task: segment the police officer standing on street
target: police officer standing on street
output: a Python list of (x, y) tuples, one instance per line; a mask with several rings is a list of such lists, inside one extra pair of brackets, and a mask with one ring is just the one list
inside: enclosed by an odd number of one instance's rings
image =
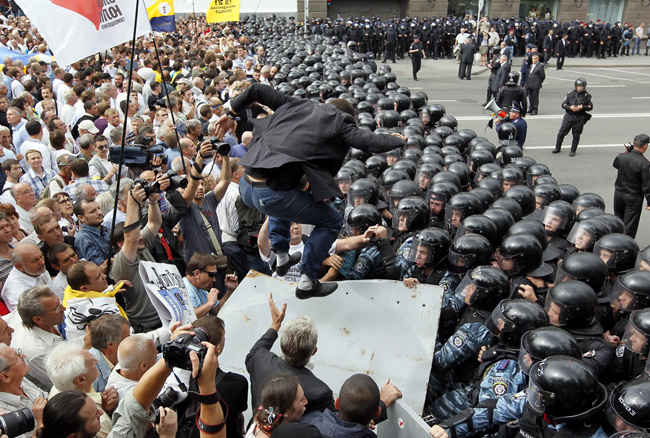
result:
[(650, 141), (650, 137), (645, 134), (639, 134), (634, 138), (633, 149), (628, 152), (619, 154), (613, 162), (613, 167), (619, 170), (615, 184), (614, 205), (614, 212), (616, 216), (623, 220), (626, 234), (634, 238), (637, 232), (643, 204), (644, 196), (648, 203), (645, 210), (650, 210), (650, 163), (644, 156)]
[(570, 91), (562, 104), (562, 108), (566, 111), (556, 141), (556, 146), (552, 153), (555, 154), (560, 153), (563, 140), (571, 129), (573, 138), (569, 156), (575, 156), (581, 134), (585, 123), (591, 119), (591, 114), (587, 113), (593, 109), (591, 96), (586, 90), (587, 80), (580, 78), (575, 81), (574, 90)]
[(397, 34), (395, 30), (394, 25), (391, 24), (388, 28), (385, 35), (384, 44), (385, 49), (383, 63), (386, 63), (388, 59), (392, 59), (392, 63), (396, 63), (395, 58), (397, 38)]
[(421, 67), (421, 61), (423, 58), (426, 59), (424, 48), (420, 41), (419, 35), (416, 34), (414, 37), (414, 42), (410, 45), (409, 52), (411, 57), (413, 72), (413, 79), (418, 82), (417, 74)]

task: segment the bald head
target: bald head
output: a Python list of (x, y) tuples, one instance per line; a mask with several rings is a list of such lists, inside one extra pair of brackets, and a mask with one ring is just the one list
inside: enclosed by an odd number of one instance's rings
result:
[(250, 131), (245, 131), (242, 135), (242, 144), (243, 144), (248, 147), (249, 144), (253, 137), (253, 133)]
[(117, 355), (121, 370), (122, 375), (133, 380), (137, 380), (150, 368), (155, 364), (157, 357), (157, 353), (155, 345), (153, 341), (142, 334), (135, 334), (124, 339), (119, 346)]
[(11, 255), (11, 261), (15, 268), (28, 275), (35, 277), (42, 275), (45, 271), (45, 261), (42, 252), (36, 245), (29, 243), (22, 243), (15, 247)]

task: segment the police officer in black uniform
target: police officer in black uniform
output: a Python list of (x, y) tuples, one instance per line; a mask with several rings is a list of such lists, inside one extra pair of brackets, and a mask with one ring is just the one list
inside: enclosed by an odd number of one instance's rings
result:
[(556, 148), (551, 152), (555, 154), (560, 152), (563, 139), (571, 129), (573, 138), (569, 156), (575, 156), (579, 141), (584, 125), (592, 116), (588, 113), (593, 107), (591, 96), (586, 90), (587, 80), (580, 78), (575, 81), (574, 90), (568, 93), (562, 105), (562, 107), (566, 112), (556, 140)]
[(632, 237), (636, 236), (643, 204), (644, 196), (650, 205), (650, 163), (644, 156), (650, 141), (650, 137), (644, 133), (634, 137), (633, 148), (628, 152), (619, 154), (614, 160), (613, 165), (618, 171), (615, 187), (614, 202), (614, 214), (624, 221), (626, 234)]
[(383, 63), (385, 63), (390, 58), (394, 64), (396, 62), (395, 57), (396, 46), (397, 40), (397, 34), (395, 30), (394, 25), (390, 24), (385, 34), (384, 45), (385, 47)]
[(421, 61), (423, 58), (426, 59), (426, 54), (425, 54), (423, 45), (421, 44), (419, 35), (416, 34), (414, 37), (414, 42), (410, 45), (409, 52), (411, 58), (413, 70), (413, 79), (418, 82), (417, 74), (421, 67)]

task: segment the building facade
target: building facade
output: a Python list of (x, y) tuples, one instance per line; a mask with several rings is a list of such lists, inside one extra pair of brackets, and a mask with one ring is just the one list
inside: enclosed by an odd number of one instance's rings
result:
[[(481, 14), (491, 17), (524, 17), (535, 16), (543, 19), (549, 17), (562, 23), (576, 20), (586, 22), (599, 20), (611, 23), (618, 21), (632, 24), (635, 28), (642, 22), (650, 25), (650, 0), (483, 0)], [(469, 13), (476, 15), (479, 10), (479, 0), (298, 0), (298, 17), (335, 18), (339, 15), (344, 18), (362, 16), (370, 17), (375, 16), (385, 19), (396, 15), (400, 17), (411, 16), (424, 17), (453, 15), (460, 16)]]

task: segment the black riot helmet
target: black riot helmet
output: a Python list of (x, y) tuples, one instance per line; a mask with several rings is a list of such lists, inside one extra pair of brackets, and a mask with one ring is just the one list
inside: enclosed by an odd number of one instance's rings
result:
[(436, 174), (432, 179), (432, 183), (444, 182), (448, 182), (456, 185), (460, 192), (462, 188), (461, 180), (458, 175), (453, 172), (449, 171), (443, 171)]
[(390, 98), (394, 101), (396, 111), (399, 112), (409, 109), (411, 105), (411, 101), (408, 95), (403, 94), (399, 93), (392, 94)]
[(492, 255), (493, 247), (484, 236), (473, 234), (467, 234), (459, 238), (453, 242), (449, 250), (448, 260), (449, 264), (449, 271), (457, 273), (463, 273), (478, 266), (489, 265)]
[(597, 216), (598, 220), (608, 225), (612, 233), (624, 233), (625, 227), (623, 220), (614, 215), (605, 213)]
[(556, 285), (564, 281), (571, 280), (575, 280), (583, 282), (589, 285), (598, 293), (604, 285), (608, 275), (606, 265), (597, 255), (587, 252), (575, 252), (559, 262), (554, 283)]
[(511, 183), (507, 187), (514, 185), (518, 185), (523, 184), (524, 180), (524, 176), (522, 170), (515, 166), (505, 166), (501, 171), (499, 177), (503, 181), (507, 181)]
[[(542, 175), (538, 177), (537, 178), (533, 185), (533, 187), (537, 185), (544, 184), (549, 184), (558, 185), (559, 188), (558, 181), (553, 176), (549, 175)], [(561, 199), (563, 199), (562, 196)]]
[(411, 104), (414, 110), (418, 111), (423, 108), (426, 104), (426, 100), (424, 96), (418, 93), (416, 93), (411, 96)]
[(577, 92), (578, 87), (581, 86), (583, 87), (583, 92), (586, 91), (587, 82), (586, 79), (582, 78), (580, 78), (576, 80), (574, 84), (574, 88)]
[[(623, 382), (614, 389), (610, 395), (606, 409), (605, 414), (610, 424), (618, 431), (629, 431), (633, 430), (646, 432), (650, 432), (650, 379), (635, 379), (628, 382)], [(621, 435), (627, 438), (634, 438), (634, 435)], [(629, 432), (631, 434), (635, 432)]]
[(480, 179), (477, 184), (477, 188), (483, 188), (489, 190), (492, 194), (494, 198), (493, 202), (500, 198), (503, 192), (502, 189), (502, 183), (499, 179), (488, 176)]
[(408, 231), (413, 231), (421, 229), (425, 227), (429, 224), (429, 208), (425, 200), (418, 196), (410, 196), (400, 200), (395, 211), (393, 218), (393, 227), (399, 231), (403, 232)]
[(494, 157), (489, 151), (485, 150), (474, 150), (469, 154), (467, 158), (467, 162), (472, 172), (476, 173), (481, 165), (494, 162)]
[(578, 214), (583, 210), (590, 207), (594, 207), (599, 208), (604, 211), (605, 209), (605, 202), (603, 198), (599, 195), (594, 193), (585, 193), (580, 195), (575, 198), (572, 204), (576, 210), (576, 214)]
[(519, 274), (537, 277), (542, 277), (551, 273), (553, 268), (543, 263), (543, 249), (537, 238), (530, 234), (523, 233), (506, 236), (496, 253), (496, 259), (500, 267), (507, 275), (512, 276)]
[(525, 233), (533, 235), (538, 241), (542, 247), (543, 250), (546, 250), (548, 246), (548, 242), (546, 236), (544, 226), (540, 222), (533, 220), (522, 220), (512, 225), (507, 234), (510, 235)]
[(444, 145), (443, 139), (436, 134), (434, 133), (430, 133), (430, 134), (426, 136), (424, 140), (424, 144), (427, 146), (436, 146), (440, 148)]
[(477, 138), (477, 135), (475, 131), (468, 129), (458, 130), (457, 134), (461, 136), (461, 137), (465, 142), (466, 145), (469, 146), (469, 144), (473, 139)]
[(382, 217), (381, 214), (374, 205), (366, 204), (362, 204), (354, 207), (349, 213), (347, 217), (347, 224), (350, 230), (355, 228), (358, 229), (358, 234), (363, 234), (370, 226), (381, 225), (382, 221)]
[(579, 250), (591, 251), (595, 243), (603, 236), (610, 233), (611, 231), (607, 225), (596, 218), (589, 218), (575, 223), (570, 232), (567, 239), (570, 242)]
[(462, 162), (453, 162), (447, 166), (447, 170), (454, 173), (458, 175), (460, 179), (462, 188), (465, 190), (471, 185), (472, 180), (471, 173), (469, 167), (466, 163)]
[(418, 186), (414, 181), (408, 180), (403, 180), (395, 183), (392, 187), (389, 193), (388, 198), (388, 203), (391, 211), (395, 210), (400, 200), (409, 196), (419, 196), (420, 190)]
[(502, 198), (496, 200), (491, 206), (491, 208), (502, 208), (510, 212), (515, 220), (515, 222), (521, 220), (522, 216), (522, 209), (520, 205), (515, 200), (511, 199), (506, 199)]
[(539, 184), (534, 187), (534, 191), (536, 203), (536, 208), (540, 210), (544, 209), (546, 205), (550, 204), (550, 203), (561, 199), (561, 194), (560, 190), (558, 186), (553, 184)]
[(427, 152), (427, 149), (433, 148), (436, 146), (428, 146), (425, 150), (423, 154), (420, 158), (420, 164), (424, 165), (425, 164), (434, 164), (440, 166), (442, 171), (442, 167), (444, 164), (444, 160), (441, 154), (434, 153), (430, 152)]
[(377, 155), (373, 155), (366, 160), (365, 164), (368, 174), (373, 176), (377, 178), (386, 170), (388, 166), (385, 158)]
[(529, 187), (533, 187), (535, 182), (538, 177), (542, 176), (551, 175), (551, 172), (547, 165), (537, 163), (532, 165), (528, 169), (527, 174), (527, 183)]
[(494, 221), (490, 218), (481, 214), (477, 214), (465, 217), (459, 226), (453, 239), (457, 239), (466, 234), (478, 234), (486, 237), (493, 246), (496, 244), (497, 234), (497, 227)]
[(536, 160), (530, 157), (525, 157), (524, 156), (516, 158), (513, 164), (521, 169), (525, 176), (527, 174), (528, 170), (532, 165), (536, 164)]
[(495, 145), (485, 139), (472, 145), (472, 143), (478, 139), (474, 139), (470, 144), (470, 151), (476, 151), (481, 150), (489, 152), (496, 160), (497, 154), (498, 156), (498, 151)]
[[(353, 166), (356, 168), (359, 164), (363, 165), (362, 169), (365, 174), (366, 168), (364, 163), (372, 154), (369, 152), (365, 151), (355, 148), (350, 148), (349, 153), (349, 160), (355, 160)], [(346, 163), (347, 166), (350, 163)]]
[(527, 186), (523, 185), (518, 185), (508, 189), (503, 195), (503, 199), (510, 199), (514, 200), (518, 202), (522, 209), (522, 214), (526, 216), (534, 212), (536, 207), (535, 193), (532, 189)]
[(334, 178), (335, 181), (339, 187), (343, 194), (347, 194), (347, 192), (351, 184), (359, 178), (359, 175), (356, 169), (349, 167), (344, 166), (340, 168)]
[(618, 308), (625, 311), (629, 311), (642, 309), (650, 305), (650, 271), (640, 271), (633, 271), (618, 277), (610, 293), (610, 302), (613, 307)]
[(521, 338), (521, 345), (518, 363), (520, 368), (526, 375), (530, 375), (530, 369), (533, 364), (552, 356), (562, 355), (572, 357), (578, 359), (582, 359), (582, 353), (578, 343), (574, 336), (564, 330), (554, 326), (543, 326), (525, 333)]
[(446, 111), (444, 107), (444, 106), (438, 104), (434, 104), (429, 106), (428, 110), (430, 118), (431, 123), (437, 123), (440, 119), (446, 115)]
[(592, 369), (581, 360), (568, 356), (552, 356), (534, 364), (530, 370), (530, 378), (527, 403), (535, 412), (549, 416), (555, 423), (592, 419), (603, 412), (607, 399), (607, 390), (598, 380)]
[(487, 188), (481, 187), (476, 187), (471, 190), (471, 193), (478, 197), (481, 202), (483, 210), (485, 210), (489, 208), (496, 198), (493, 192)]
[(410, 180), (409, 175), (405, 171), (389, 168), (382, 173), (380, 186), (384, 194), (387, 196), (389, 192), (392, 187), (397, 181), (406, 180)]
[(482, 213), (483, 209), (480, 201), (477, 197), (470, 193), (460, 193), (453, 196), (447, 203), (445, 207), (445, 223), (448, 231), (454, 230), (459, 226), (463, 219), (469, 216)]
[[(402, 156), (403, 159), (412, 161), (416, 166), (417, 168), (417, 163), (419, 163), (419, 158), (423, 155), (421, 150), (418, 148), (407, 148), (404, 152)], [(410, 140), (406, 142), (408, 146), (409, 143), (413, 144)]]
[(413, 180), (417, 171), (417, 165), (412, 160), (406, 159), (401, 159), (393, 165), (393, 169), (398, 170), (403, 170), (409, 175), (409, 179)]
[(497, 238), (496, 242), (499, 244), (501, 243), (507, 234), (509, 229), (515, 222), (514, 218), (510, 212), (504, 209), (500, 208), (493, 208), (491, 207), (482, 214), (486, 216), (493, 220), (497, 228)]
[(507, 297), (510, 291), (510, 285), (508, 277), (500, 270), (491, 266), (478, 266), (468, 271), (456, 290), (456, 294), (467, 304), (473, 309), (478, 311), (482, 316), (487, 317), (497, 304)]
[(507, 81), (506, 81), (505, 85), (517, 85), (519, 81), (519, 73), (515, 71), (511, 71), (508, 75)]
[(377, 205), (378, 199), (378, 188), (375, 183), (374, 183), (368, 179), (363, 178), (356, 181), (351, 185), (348, 191), (348, 205), (352, 207), (365, 204)]
[(446, 115), (444, 116), (438, 120), (437, 124), (439, 127), (444, 126), (446, 126), (450, 128), (454, 131), (455, 131), (458, 125), (458, 123), (455, 117)]
[(547, 293), (545, 308), (551, 324), (569, 330), (587, 327), (593, 323), (599, 298), (593, 288), (584, 282), (573, 280), (567, 280), (553, 286)]
[(378, 111), (387, 110), (394, 110), (394, 104), (392, 100), (388, 98), (383, 97), (378, 100), (376, 104), (376, 107)]
[(517, 128), (513, 123), (505, 122), (500, 124), (498, 128), (497, 127), (498, 140), (501, 145), (508, 146), (517, 146), (516, 135), (517, 137)]
[(650, 308), (646, 308), (640, 310), (634, 311), (631, 315), (621, 342), (625, 347), (627, 349), (643, 360), (647, 360), (648, 355), (650, 348)]
[(519, 146), (507, 145), (502, 147), (497, 157), (504, 166), (510, 164), (514, 164), (516, 159), (523, 156), (522, 150)]
[(504, 345), (509, 349), (517, 350), (520, 348), (522, 336), (527, 332), (542, 327), (548, 326), (549, 322), (543, 307), (535, 302), (523, 299), (504, 299), (493, 310), (490, 317), (486, 321), (486, 326), (492, 334), (499, 337), (500, 343)]
[(445, 138), (444, 141), (445, 146), (452, 146), (457, 148), (460, 153), (464, 152), (466, 148), (466, 143), (462, 136), (461, 137), (458, 133), (454, 133)]
[(452, 197), (461, 192), (456, 185), (448, 182), (437, 182), (439, 183), (432, 184), (427, 191), (427, 198), (431, 214), (440, 215), (445, 211), (445, 205)]
[(574, 201), (580, 194), (579, 190), (574, 186), (570, 184), (561, 184), (557, 187), (559, 187), (562, 194), (562, 200), (563, 200), (571, 204), (573, 204)]
[(611, 233), (600, 238), (594, 245), (593, 253), (599, 256), (605, 263), (608, 270), (612, 273), (620, 274), (628, 272), (634, 269), (634, 267), (639, 249), (638, 245), (632, 237), (625, 234), (617, 233)]
[(388, 128), (394, 128), (399, 126), (401, 120), (398, 112), (394, 110), (382, 110), (377, 113), (375, 119), (377, 122), (379, 127)]
[(606, 214), (605, 213), (601, 208), (595, 207), (591, 207), (581, 210), (576, 216), (576, 220), (579, 222), (586, 219), (593, 218), (594, 218), (598, 216)]
[[(364, 162), (359, 159), (352, 156), (351, 156), (349, 160), (344, 164), (344, 167), (348, 168), (352, 168), (356, 170), (359, 177), (365, 178), (367, 175), (367, 173)], [(354, 154), (357, 155), (358, 157), (358, 154)]]
[(454, 133), (454, 130), (448, 126), (439, 126), (434, 129), (434, 134), (435, 134), (439, 137), (444, 140), (446, 137)]
[(436, 266), (441, 262), (447, 258), (450, 245), (450, 238), (447, 232), (438, 228), (427, 228), (418, 232), (412, 242), (409, 256), (409, 260), (421, 267), (426, 265), (431, 266)]
[(547, 232), (550, 233), (562, 233), (571, 229), (575, 221), (575, 212), (572, 206), (568, 202), (561, 200), (552, 202), (545, 207), (539, 220), (540, 222), (544, 224)]

